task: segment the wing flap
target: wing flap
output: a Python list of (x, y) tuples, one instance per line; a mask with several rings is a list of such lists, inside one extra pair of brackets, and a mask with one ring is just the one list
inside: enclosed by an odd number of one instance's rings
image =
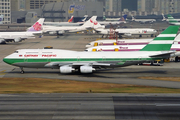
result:
[(170, 55), (175, 53), (175, 51), (169, 51), (171, 52), (160, 53), (162, 54), (151, 55), (148, 57), (164, 57), (162, 58), (166, 57), (169, 57)]

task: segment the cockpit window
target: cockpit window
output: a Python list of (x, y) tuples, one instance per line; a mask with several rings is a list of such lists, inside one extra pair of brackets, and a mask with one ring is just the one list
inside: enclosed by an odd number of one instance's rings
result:
[(13, 52), (16, 53), (18, 53), (18, 51)]

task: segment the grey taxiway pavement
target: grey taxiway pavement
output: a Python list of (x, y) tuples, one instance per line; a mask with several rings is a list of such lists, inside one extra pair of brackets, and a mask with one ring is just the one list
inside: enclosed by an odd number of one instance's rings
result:
[(179, 120), (180, 116), (180, 94), (105, 94), (99, 94), (88, 93), (84, 94), (7, 94), (0, 94), (0, 119), (5, 119), (12, 120), (10, 119), (33, 120), (79, 120), (83, 119), (94, 120), (115, 120), (113, 119), (122, 120), (128, 120), (132, 119), (137, 120)]
[(121, 68), (111, 69), (107, 69), (99, 71), (97, 71), (92, 74), (82, 74), (75, 72), (77, 73), (67, 74), (60, 74), (58, 69), (33, 69), (25, 68), (25, 74), (21, 74), (19, 68), (14, 66), (11, 66), (3, 62), (3, 58), (18, 49), (40, 49), (45, 47), (46, 46), (51, 46), (55, 49), (62, 49), (73, 50), (82, 51), (85, 49), (85, 45), (91, 41), (95, 40), (95, 39), (100, 36), (96, 35), (93, 35), (89, 34), (85, 35), (81, 34), (77, 34), (69, 35), (68, 34), (64, 36), (60, 36), (60, 38), (56, 38), (56, 36), (44, 36), (43, 38), (31, 39), (26, 40), (21, 42), (22, 43), (10, 43), (2, 45), (0, 45), (0, 77), (22, 77), (53, 78), (69, 80), (91, 81), (98, 82), (114, 83), (125, 84), (145, 85), (150, 86), (164, 87), (173, 88), (180, 88), (180, 84), (179, 82), (167, 81), (151, 80), (147, 80), (139, 79), (138, 77), (146, 76), (163, 77), (180, 77), (179, 70), (180, 72), (180, 63), (170, 62), (172, 63), (165, 63), (164, 66), (132, 66)]

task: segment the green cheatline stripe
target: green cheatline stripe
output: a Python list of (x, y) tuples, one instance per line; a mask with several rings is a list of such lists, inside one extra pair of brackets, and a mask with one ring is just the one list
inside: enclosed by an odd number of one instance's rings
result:
[(173, 44), (149, 44), (147, 45), (143, 48), (139, 51), (169, 51), (172, 45)]
[[(24, 62), (31, 63), (41, 63), (56, 62), (63, 62), (61, 63), (66, 62), (80, 62), (95, 61), (100, 62), (105, 61), (103, 62), (113, 61), (117, 61), (124, 62), (129, 61), (144, 60), (157, 60), (157, 58), (91, 58), (87, 59), (89, 58), (81, 58), (77, 59), (73, 58), (63, 59), (57, 59), (59, 58), (55, 59), (56, 58), (49, 59), (43, 58), (45, 59), (32, 59), (34, 58), (30, 59), (12, 59), (4, 58), (3, 61), (9, 64), (22, 63), (26, 63)], [(160, 58), (158, 58), (158, 59), (162, 59)]]
[(157, 35), (157, 37), (152, 40), (174, 40), (175, 37), (158, 37)]

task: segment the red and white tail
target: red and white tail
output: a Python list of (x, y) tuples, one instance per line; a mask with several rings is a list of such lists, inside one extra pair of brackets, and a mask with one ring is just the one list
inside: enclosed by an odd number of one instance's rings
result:
[(72, 22), (74, 17), (75, 16), (71, 16), (71, 17), (68, 21), (68, 22)]
[(85, 22), (82, 26), (87, 27), (94, 27), (94, 23), (96, 20), (97, 16), (92, 16), (89, 20)]

